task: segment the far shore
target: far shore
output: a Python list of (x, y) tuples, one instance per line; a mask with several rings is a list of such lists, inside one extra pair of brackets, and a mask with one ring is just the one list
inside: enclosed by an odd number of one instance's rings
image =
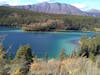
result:
[(10, 25), (0, 25), (0, 27), (8, 27), (21, 28), (23, 30), (21, 31), (28, 32), (74, 32), (72, 31), (77, 32), (78, 31), (79, 32), (100, 32), (100, 28), (94, 28), (94, 31), (92, 30), (93, 31), (87, 30), (89, 31), (77, 30), (67, 30), (61, 29), (49, 30), (50, 31), (45, 30), (41, 31), (43, 30), (24, 30), (22, 26)]

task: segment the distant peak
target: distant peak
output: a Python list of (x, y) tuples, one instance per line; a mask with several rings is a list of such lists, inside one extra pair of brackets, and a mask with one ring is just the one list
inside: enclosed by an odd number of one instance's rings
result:
[(54, 2), (43, 2), (41, 3), (38, 4), (66, 4), (66, 3)]
[(38, 3), (41, 4), (48, 4), (50, 2), (41, 2), (43, 3)]
[(100, 10), (98, 9), (89, 9), (91, 10), (87, 10), (87, 12), (98, 13), (100, 13)]

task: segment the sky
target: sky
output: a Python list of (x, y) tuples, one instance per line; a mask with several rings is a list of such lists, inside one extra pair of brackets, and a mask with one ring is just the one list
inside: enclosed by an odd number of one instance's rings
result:
[(48, 2), (52, 3), (56, 2), (63, 3), (70, 4), (82, 10), (95, 9), (99, 9), (100, 11), (100, 0), (0, 0), (0, 5), (7, 4), (15, 6), (16, 5), (24, 5), (35, 4), (44, 2)]

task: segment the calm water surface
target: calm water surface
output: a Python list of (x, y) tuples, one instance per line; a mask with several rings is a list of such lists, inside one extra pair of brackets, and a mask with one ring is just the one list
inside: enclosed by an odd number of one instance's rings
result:
[(19, 28), (12, 28), (4, 27), (0, 27), (0, 36), (5, 35), (7, 35), (4, 41), (3, 42), (5, 48), (8, 49), (9, 46), (12, 45), (13, 45), (12, 48), (13, 53), (15, 56), (16, 52), (20, 46), (21, 45), (31, 44), (30, 45), (32, 49), (32, 52), (36, 54), (37, 56), (41, 58), (45, 56), (45, 53), (48, 53), (49, 58), (56, 57), (56, 58), (58, 57), (61, 50), (63, 48), (65, 49), (67, 54), (70, 54), (73, 50), (77, 50), (79, 46), (79, 43), (78, 42), (81, 37), (84, 36), (92, 37), (96, 35), (99, 35), (99, 33), (87, 32), (21, 32), (23, 31)]

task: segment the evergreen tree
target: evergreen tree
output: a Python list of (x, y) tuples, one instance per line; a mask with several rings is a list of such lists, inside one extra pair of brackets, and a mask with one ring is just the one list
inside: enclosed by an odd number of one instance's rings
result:
[(4, 48), (1, 44), (0, 49), (0, 59), (5, 59), (6, 57), (6, 53)]
[(32, 56), (32, 54), (31, 50), (30, 45), (26, 45), (24, 46), (20, 46), (20, 47), (17, 52), (16, 55), (15, 59), (23, 59), (27, 61), (31, 60)]
[(4, 65), (6, 61), (6, 53), (4, 48), (0, 43), (0, 63), (3, 67), (3, 63)]

